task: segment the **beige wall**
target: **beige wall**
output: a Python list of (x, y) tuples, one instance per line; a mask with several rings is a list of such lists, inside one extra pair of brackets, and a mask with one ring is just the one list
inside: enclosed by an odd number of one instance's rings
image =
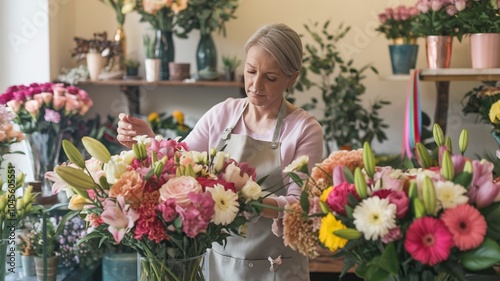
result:
[[(302, 34), (306, 34), (302, 24), (312, 21), (323, 22), (330, 18), (332, 28), (343, 22), (353, 28), (341, 46), (347, 58), (353, 58), (356, 66), (360, 66), (370, 63), (379, 69), (380, 75), (369, 73), (365, 83), (367, 90), (363, 100), (367, 104), (378, 98), (390, 99), (393, 103), (382, 111), (382, 116), (390, 126), (388, 133), (389, 140), (382, 144), (374, 143), (374, 149), (378, 152), (397, 153), (401, 151), (405, 95), (407, 85), (406, 81), (386, 81), (383, 77), (391, 74), (388, 46), (389, 42), (380, 34), (375, 33), (373, 29), (378, 23), (376, 15), (386, 7), (417, 2), (415, 0), (393, 1), (353, 0), (349, 1), (317, 0), (302, 1), (296, 0), (241, 0), (236, 14), (237, 18), (227, 23), (227, 38), (214, 34), (220, 62), (220, 54), (234, 54), (244, 58), (241, 50), (247, 38), (262, 25), (273, 22), (284, 22)], [(55, 78), (61, 67), (74, 65), (70, 56), (74, 36), (89, 37), (95, 32), (107, 31), (111, 37), (117, 26), (113, 10), (97, 0), (50, 0), (62, 6), (57, 15), (52, 18), (50, 33), (50, 77)], [(198, 118), (204, 111), (217, 102), (229, 96), (239, 96), (238, 90), (205, 88), (163, 88), (142, 90), (141, 110), (144, 115), (152, 111), (171, 111), (175, 109), (184, 110), (189, 117)], [(497, 147), (490, 135), (488, 125), (476, 125), (473, 118), (462, 116), (460, 102), (465, 92), (478, 84), (471, 82), (453, 82), (450, 91), (449, 133), (455, 144), (461, 128), (467, 128), (472, 139), (468, 155), (472, 157), (476, 153), (481, 153), (486, 149), (494, 151)], [(102, 86), (104, 87), (86, 87), (96, 104), (90, 113), (118, 115), (118, 113), (126, 110), (126, 100), (116, 87)], [(143, 60), (142, 34), (151, 31), (147, 23), (140, 23), (136, 13), (126, 16), (125, 31), (127, 38), (127, 55)], [(190, 62), (195, 68), (195, 52), (199, 37), (197, 32), (193, 31), (187, 40), (175, 38), (176, 54), (176, 62)], [(452, 67), (470, 67), (468, 37), (460, 44), (455, 38), (452, 54)], [(422, 82), (422, 108), (433, 118), (436, 98), (434, 83)], [(420, 45), (417, 68), (425, 68), (425, 47), (423, 39), (419, 39)], [(319, 93), (312, 91), (307, 93), (299, 93), (299, 105)], [(24, 81), (10, 79), (0, 84), (4, 88), (10, 84)], [(310, 42), (310, 38), (304, 37), (304, 43)], [(28, 74), (32, 70), (27, 66), (25, 70)], [(9, 61), (9, 66), (17, 63)], [(141, 67), (141, 74), (145, 75)], [(322, 112), (315, 112), (316, 116)]]

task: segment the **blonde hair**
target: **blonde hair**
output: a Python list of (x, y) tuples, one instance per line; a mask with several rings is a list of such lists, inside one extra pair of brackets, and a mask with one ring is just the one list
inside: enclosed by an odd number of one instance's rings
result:
[(277, 62), (284, 73), (289, 76), (294, 74), (301, 69), (303, 52), (302, 43), (299, 35), (292, 29), (286, 25), (281, 23), (276, 24), (271, 24), (263, 26), (258, 30), (249, 38), (244, 47), (244, 52), (247, 53), (250, 48), (255, 45), (258, 45), (270, 53)]

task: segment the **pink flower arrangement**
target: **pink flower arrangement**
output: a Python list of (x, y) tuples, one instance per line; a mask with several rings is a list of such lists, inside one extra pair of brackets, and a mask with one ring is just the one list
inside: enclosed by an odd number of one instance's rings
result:
[(449, 35), (453, 36), (457, 35), (458, 29), (459, 28), (457, 20), (455, 16), (458, 12), (464, 10), (466, 2), (465, 0), (418, 0), (416, 6), (420, 12), (419, 14), (417, 23), (415, 24), (417, 36), (422, 37), (433, 35)]
[(380, 26), (376, 30), (384, 34), (387, 39), (402, 39), (404, 43), (408, 44), (417, 37), (415, 33), (413, 24), (416, 20), (419, 13), (419, 10), (414, 6), (407, 6), (401, 5), (394, 8), (386, 8), (383, 12), (379, 14)]
[[(484, 160), (473, 160), (463, 156), (468, 142), (467, 131), (462, 132), (459, 143), (461, 154), (453, 154), (439, 126), (435, 125), (434, 132), (438, 154), (433, 156), (421, 143), (417, 144), (417, 157), (420, 168), (407, 167), (403, 169), (375, 166), (375, 159), (369, 145), (365, 144), (363, 150), (343, 152), (345, 159), (335, 161), (338, 165), (332, 167), (332, 155), (316, 166), (331, 180), (331, 186), (324, 186), (322, 177), (318, 182), (313, 176), (302, 174), (302, 167), (293, 167), (290, 176), (303, 186), (301, 201), (291, 206), (284, 218), (284, 239), (286, 244), (311, 258), (318, 257), (318, 250), (312, 246), (312, 240), (344, 259), (344, 273), (356, 265), (355, 274), (367, 280), (400, 280), (414, 276), (439, 276), (445, 280), (464, 280), (465, 272), (487, 269), (500, 261), (500, 215), (500, 183), (493, 179), (493, 164)], [(303, 230), (300, 236), (295, 233), (297, 229)], [(360, 152), (364, 163), (358, 162)], [(326, 171), (320, 167), (329, 167)]]
[(6, 105), (15, 115), (13, 121), (18, 124), (22, 132), (29, 134), (36, 132), (53, 132), (57, 134), (71, 125), (75, 119), (85, 115), (93, 104), (92, 100), (85, 91), (73, 86), (66, 87), (62, 84), (46, 83), (39, 84), (35, 83), (28, 85), (17, 85), (9, 87), (4, 93), (0, 95), (0, 105)]
[[(116, 244), (123, 244), (137, 250), (140, 255), (157, 264), (165, 265), (168, 260), (189, 258), (201, 255), (215, 242), (222, 244), (229, 235), (244, 235), (244, 224), (255, 215), (260, 213), (262, 200), (260, 187), (255, 181), (255, 170), (246, 163), (238, 163), (222, 152), (205, 152), (189, 151), (186, 143), (159, 138), (137, 138), (138, 142), (131, 151), (124, 151), (117, 155), (110, 155), (106, 148), (95, 139), (84, 137), (82, 141), (92, 158), (85, 161), (76, 148), (69, 141), (63, 141), (63, 146), (67, 155), (71, 162), (67, 165), (59, 165), (48, 177), (55, 182), (55, 193), (65, 189), (71, 191), (69, 207), (77, 213), (86, 213), (89, 224), (95, 227), (94, 231), (88, 235)], [(165, 280), (165, 272), (158, 268), (154, 268), (146, 273), (154, 280)]]
[(14, 117), (13, 113), (9, 111), (5, 105), (0, 105), (0, 166), (1, 166), (4, 155), (13, 153), (10, 148), (11, 145), (24, 139), (24, 134), (14, 129), (14, 128), (11, 122)]

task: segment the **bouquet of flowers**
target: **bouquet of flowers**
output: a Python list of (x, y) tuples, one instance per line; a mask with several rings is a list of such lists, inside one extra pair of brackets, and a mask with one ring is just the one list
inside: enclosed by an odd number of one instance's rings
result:
[(11, 145), (24, 139), (24, 134), (15, 130), (11, 122), (15, 116), (9, 111), (5, 105), (0, 105), (0, 170), (2, 164), (4, 155), (15, 153), (22, 153), (20, 152), (12, 152), (10, 148)]
[(481, 123), (490, 124), (492, 128), (491, 134), (500, 146), (500, 87), (490, 87), (481, 85), (481, 86), (474, 88), (465, 94), (463, 101), (463, 108), (462, 110), (465, 115), (472, 114), (478, 115), (476, 121)]
[[(223, 243), (229, 235), (244, 235), (245, 224), (253, 215), (260, 213), (262, 206), (261, 187), (255, 181), (255, 169), (244, 163), (238, 163), (222, 152), (211, 151), (207, 152), (189, 151), (186, 144), (175, 140), (139, 137), (132, 150), (111, 156), (105, 147), (95, 139), (84, 137), (82, 141), (87, 151), (93, 157), (87, 161), (69, 141), (63, 141), (63, 147), (71, 163), (55, 167), (57, 191), (64, 188), (71, 190), (74, 194), (70, 199), (69, 208), (75, 211), (68, 213), (66, 219), (81, 213), (87, 213), (87, 220), (95, 229), (79, 241), (96, 238), (102, 243), (106, 241), (131, 247), (142, 256), (143, 277), (152, 280), (202, 280), (200, 259), (213, 242)], [(174, 268), (171, 262), (176, 260), (193, 261), (186, 267)]]
[(87, 92), (74, 86), (65, 87), (63, 84), (45, 83), (40, 84), (34, 83), (29, 85), (17, 85), (9, 87), (6, 92), (0, 95), (0, 105), (6, 104), (16, 115), (14, 118), (14, 122), (19, 125), (22, 132), (29, 134), (36, 132), (50, 132), (56, 135), (68, 128), (74, 120), (80, 118), (89, 110), (93, 103)]
[(145, 0), (141, 0), (136, 3), (135, 9), (142, 17), (140, 21), (143, 22), (149, 22), (155, 30), (167, 31), (172, 32), (174, 27), (176, 24), (175, 15), (187, 7), (187, 0), (175, 0), (165, 1)]
[(460, 41), (464, 34), (481, 33), (500, 33), (500, 15), (498, 11), (500, 7), (500, 2), (489, 0), (460, 0), (461, 6), (460, 12), (457, 14), (458, 32), (457, 36)]
[[(432, 156), (422, 144), (417, 144), (417, 158), (422, 168), (399, 169), (375, 166), (374, 156), (368, 143), (360, 150), (332, 154), (315, 168), (311, 174), (304, 178), (300, 172), (306, 172), (302, 165), (288, 166), (287, 171), (304, 188), (300, 203), (291, 206), (284, 218), (285, 231), (284, 235), (285, 243), (312, 258), (317, 257), (316, 242), (328, 249), (338, 257), (343, 257), (344, 265), (343, 273), (355, 266), (355, 274), (368, 280), (464, 280), (465, 270), (478, 270), (490, 268), (500, 260), (500, 232), (497, 226), (500, 222), (500, 183), (495, 182), (492, 176), (492, 162), (467, 159), (463, 155), (468, 143), (467, 131), (463, 130), (459, 140), (461, 154), (452, 154), (450, 138), (445, 139), (439, 126), (434, 125), (435, 141), (439, 148), (438, 157)], [(302, 159), (302, 163), (306, 164), (308, 159)], [(444, 279), (433, 279), (437, 276)]]
[(407, 6), (401, 5), (395, 8), (388, 8), (383, 12), (379, 14), (380, 26), (375, 30), (384, 34), (387, 39), (391, 39), (395, 41), (402, 39), (404, 44), (412, 44), (416, 37), (417, 37), (414, 30), (414, 25), (412, 24), (416, 19), (419, 13), (418, 9), (414, 6)]
[(465, 8), (465, 0), (458, 0), (454, 1), (446, 0), (418, 0), (417, 7), (420, 12), (418, 16), (418, 19), (414, 24), (416, 31), (416, 35), (419, 37), (423, 37), (433, 35), (449, 35), (453, 36), (457, 34), (458, 28), (458, 24), (455, 16), (457, 13)]

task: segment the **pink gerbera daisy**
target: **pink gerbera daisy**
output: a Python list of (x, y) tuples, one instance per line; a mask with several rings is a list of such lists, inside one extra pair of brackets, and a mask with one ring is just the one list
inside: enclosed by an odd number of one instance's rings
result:
[(453, 235), (455, 246), (462, 251), (470, 250), (477, 247), (483, 242), (487, 229), (487, 224), (484, 218), (476, 208), (468, 204), (462, 204), (452, 208), (448, 209), (441, 215), (441, 219)]
[(411, 224), (407, 231), (404, 246), (407, 252), (416, 260), (424, 264), (427, 264), (431, 266), (448, 259), (451, 249), (453, 246), (453, 236), (442, 221), (438, 219), (430, 217), (424, 217), (416, 220)]

